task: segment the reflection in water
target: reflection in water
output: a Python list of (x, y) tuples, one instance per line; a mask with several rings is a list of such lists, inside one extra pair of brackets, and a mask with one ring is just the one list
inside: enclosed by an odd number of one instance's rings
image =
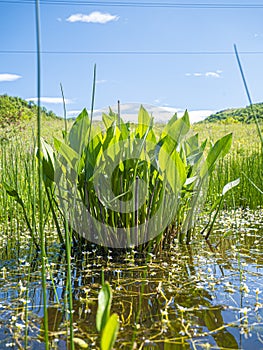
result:
[[(263, 303), (261, 291), (263, 291), (263, 242), (262, 231), (257, 227), (254, 232), (233, 232), (225, 238), (218, 227), (218, 233), (213, 235), (210, 242), (200, 241), (188, 246), (175, 245), (158, 257), (150, 256), (146, 259), (136, 259), (131, 255), (114, 262), (110, 256), (107, 262), (94, 253), (84, 253), (80, 259), (76, 257), (72, 263), (75, 336), (85, 340), (91, 348), (99, 348), (99, 338), (95, 325), (98, 292), (101, 286), (103, 269), (105, 280), (109, 281), (113, 290), (113, 300), (112, 311), (119, 315), (121, 324), (115, 348), (124, 349), (161, 349), (167, 350), (174, 349), (226, 348), (231, 349), (263, 349)], [(29, 277), (28, 251), (19, 252), (23, 259), (16, 259), (14, 249), (12, 254), (2, 251), (0, 270), (0, 349), (5, 348), (7, 343), (15, 348), (24, 347), (25, 343), (26, 318), (28, 318), (28, 343), (32, 349), (44, 349), (41, 330), (43, 319), (40, 261), (37, 255), (33, 260)], [(66, 341), (68, 318), (67, 308), (65, 256), (55, 247), (49, 252), (48, 289), (48, 319), (52, 349), (67, 349)], [(28, 282), (29, 288), (26, 296), (26, 286)]]

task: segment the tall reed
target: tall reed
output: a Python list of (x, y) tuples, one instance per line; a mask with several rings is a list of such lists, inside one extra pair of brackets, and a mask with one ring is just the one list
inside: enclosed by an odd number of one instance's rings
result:
[(254, 109), (252, 100), (248, 87), (244, 73), (241, 62), (239, 56), (238, 52), (237, 47), (238, 46), (234, 45), (234, 49), (238, 65), (241, 75), (242, 79), (245, 89), (249, 103), (252, 113), (256, 126), (257, 130), (260, 140), (262, 148), (262, 153), (263, 151), (263, 135), (262, 135), (258, 120), (257, 116)]
[[(43, 162), (39, 161), (38, 166), (38, 191), (39, 223), (39, 229), (41, 249), (41, 273), (42, 279), (43, 301), (44, 323), (44, 330), (45, 348), (49, 350), (48, 325), (47, 296), (46, 269), (46, 243), (43, 225), (43, 197), (42, 190), (43, 172), (42, 163)], [(41, 54), (40, 31), (40, 19), (39, 2), (40, 1), (36, 0), (35, 5), (36, 32), (37, 59), (37, 96), (38, 100), (37, 127), (37, 141), (38, 153), (41, 154), (42, 153), (41, 138), (41, 81)]]
[(262, 205), (262, 193), (258, 190), (262, 187), (263, 175), (262, 171), (263, 167), (263, 160), (261, 150), (261, 148), (256, 148), (248, 150), (241, 149), (237, 149), (233, 151), (226, 157), (219, 161), (210, 179), (209, 188), (207, 199), (210, 206), (216, 200), (224, 185), (233, 179), (240, 178), (240, 185), (235, 189), (232, 190), (235, 198), (235, 206), (234, 204), (232, 198), (232, 193), (227, 194), (224, 199), (224, 208), (229, 209), (233, 208), (234, 206), (245, 208), (256, 209), (257, 207)]

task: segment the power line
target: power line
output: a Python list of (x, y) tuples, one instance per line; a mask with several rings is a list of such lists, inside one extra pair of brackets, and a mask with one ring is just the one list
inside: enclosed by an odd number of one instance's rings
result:
[[(199, 9), (263, 9), (263, 4), (259, 4), (247, 3), (244, 4), (240, 3), (229, 3), (231, 4), (223, 3), (183, 3), (175, 2), (177, 3), (169, 2), (133, 2), (129, 1), (125, 2), (121, 1), (110, 1), (106, 2), (92, 1), (83, 1), (79, 0), (75, 1), (59, 0), (40, 0), (41, 5), (70, 5), (93, 6), (97, 6), (128, 7), (134, 7), (157, 8), (164, 8)], [(0, 4), (35, 4), (35, 0), (1, 0)]]
[[(41, 54), (46, 55), (234, 55), (235, 53), (231, 51), (51, 51), (46, 50), (42, 51), (41, 50)], [(34, 50), (0, 50), (0, 54), (15, 54), (19, 55), (34, 54), (38, 53)], [(240, 51), (239, 53), (243, 55), (262, 55), (263, 51)]]

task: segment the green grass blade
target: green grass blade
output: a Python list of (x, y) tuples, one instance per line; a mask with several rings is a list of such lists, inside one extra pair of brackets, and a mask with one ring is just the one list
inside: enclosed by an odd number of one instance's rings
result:
[[(43, 301), (44, 323), (44, 334), (45, 346), (46, 350), (50, 349), (49, 348), (48, 327), (47, 297), (46, 270), (46, 253), (45, 248), (46, 244), (45, 240), (43, 222), (43, 205), (42, 184), (43, 174), (42, 165), (39, 161), (38, 172), (38, 177), (39, 193), (38, 191), (39, 199), (39, 229), (41, 241), (41, 273), (42, 279)], [(37, 143), (39, 152), (41, 153), (41, 108), (40, 104), (41, 90), (41, 60), (40, 31), (40, 17), (39, 2), (40, 1), (36, 0), (35, 5), (36, 30), (37, 56), (37, 95), (38, 99), (37, 118)]]

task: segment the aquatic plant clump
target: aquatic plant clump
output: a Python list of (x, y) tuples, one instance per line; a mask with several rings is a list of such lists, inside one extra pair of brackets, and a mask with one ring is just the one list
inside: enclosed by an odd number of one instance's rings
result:
[(225, 136), (212, 145), (205, 141), (199, 145), (198, 135), (191, 135), (188, 111), (179, 120), (175, 114), (159, 135), (155, 132), (153, 119), (141, 105), (138, 117), (138, 125), (125, 124), (121, 118), (110, 110), (109, 115), (102, 114), (105, 131), (92, 123), (85, 108), (81, 113), (63, 140), (54, 139), (55, 151), (43, 141), (42, 146), (42, 156), (45, 185), (52, 187), (55, 183), (59, 206), (70, 228), (81, 237), (100, 246), (116, 248), (124, 248), (141, 247), (141, 249), (154, 249), (176, 237), (182, 242), (191, 240), (195, 221), (206, 199), (207, 181), (217, 161), (229, 151), (231, 145), (232, 133)]

